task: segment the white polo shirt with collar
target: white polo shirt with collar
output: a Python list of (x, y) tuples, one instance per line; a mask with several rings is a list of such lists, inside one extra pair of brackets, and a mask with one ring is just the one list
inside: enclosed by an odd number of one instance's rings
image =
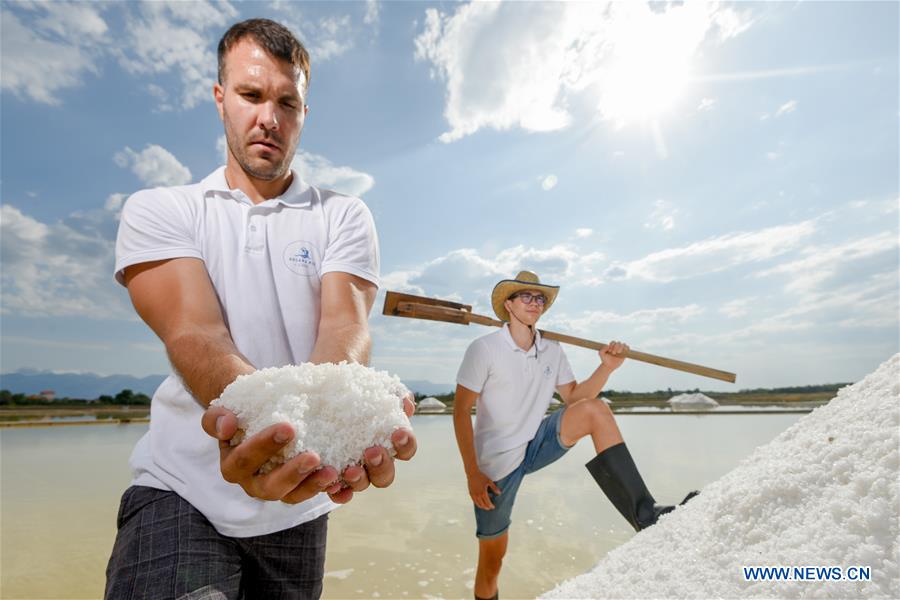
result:
[(513, 339), (506, 323), (500, 330), (478, 338), (468, 347), (457, 375), (457, 383), (479, 395), (476, 404), (476, 419), (474, 432), (476, 456), (479, 468), (485, 475), (496, 481), (511, 473), (524, 459), (528, 442), (532, 440), (548, 408), (556, 387), (574, 381), (575, 377), (561, 346), (556, 341), (544, 340), (536, 331), (535, 342), (528, 351), (522, 350)]
[[(115, 277), (122, 284), (125, 267), (150, 261), (187, 257), (203, 260), (237, 349), (258, 369), (307, 362), (315, 344), (320, 313), (321, 276), (336, 271), (349, 273), (379, 284), (379, 248), (372, 215), (362, 200), (309, 186), (294, 171), (291, 185), (281, 196), (255, 205), (242, 191), (229, 189), (222, 166), (198, 184), (140, 191), (131, 196), (124, 206), (117, 239)], [(152, 398), (150, 429), (136, 446), (131, 457), (134, 484), (175, 491), (203, 513), (221, 534), (236, 537), (256, 536), (286, 529), (320, 516), (336, 507), (324, 493), (297, 505), (258, 500), (248, 496), (240, 486), (226, 482), (220, 472), (218, 442), (203, 432), (200, 423), (204, 410), (173, 372), (159, 387)]]

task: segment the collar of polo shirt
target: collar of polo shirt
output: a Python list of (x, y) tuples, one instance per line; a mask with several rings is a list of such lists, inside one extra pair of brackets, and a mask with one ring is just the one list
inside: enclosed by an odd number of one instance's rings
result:
[(504, 323), (502, 327), (504, 333), (503, 337), (507, 343), (513, 350), (523, 352), (527, 354), (530, 354), (536, 351), (543, 351), (541, 346), (542, 340), (539, 329), (535, 328), (535, 336), (533, 346), (527, 351), (523, 350), (517, 345), (510, 332), (508, 323)]
[[(310, 206), (312, 200), (311, 196), (312, 192), (311, 188), (300, 176), (298, 172), (292, 169), (291, 172), (293, 176), (291, 184), (281, 196), (264, 201), (258, 205), (269, 206), (279, 204), (289, 207), (301, 208)], [(201, 182), (201, 188), (205, 196), (217, 194), (238, 200), (253, 205), (252, 201), (239, 189), (229, 189), (225, 174), (225, 167), (222, 166), (207, 177)]]

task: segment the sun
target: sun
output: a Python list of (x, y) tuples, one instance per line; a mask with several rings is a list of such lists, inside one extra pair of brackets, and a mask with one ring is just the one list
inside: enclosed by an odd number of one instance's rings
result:
[(639, 12), (619, 21), (613, 33), (612, 54), (601, 76), (602, 90), (599, 102), (599, 110), (603, 117), (619, 124), (654, 121), (671, 108), (685, 91), (691, 74), (691, 59), (702, 36), (698, 39), (698, 33), (691, 20), (682, 18), (673, 11), (667, 13)]

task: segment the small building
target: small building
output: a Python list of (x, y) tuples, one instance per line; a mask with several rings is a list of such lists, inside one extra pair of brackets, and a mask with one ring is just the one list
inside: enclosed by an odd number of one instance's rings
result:
[(44, 390), (39, 393), (39, 396), (48, 401), (54, 401), (56, 397), (55, 390)]
[(438, 413), (446, 411), (446, 405), (435, 397), (427, 397), (418, 402), (417, 408), (417, 412), (428, 413)]

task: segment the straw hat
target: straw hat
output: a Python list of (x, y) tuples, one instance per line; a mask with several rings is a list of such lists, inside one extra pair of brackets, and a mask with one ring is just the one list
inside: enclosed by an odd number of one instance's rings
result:
[(541, 283), (538, 276), (532, 272), (523, 270), (518, 273), (513, 280), (503, 280), (496, 284), (491, 294), (491, 304), (496, 315), (503, 321), (510, 321), (510, 316), (503, 303), (512, 295), (522, 290), (540, 290), (546, 297), (546, 302), (544, 306), (545, 313), (554, 302), (559, 290), (559, 286), (552, 286)]

